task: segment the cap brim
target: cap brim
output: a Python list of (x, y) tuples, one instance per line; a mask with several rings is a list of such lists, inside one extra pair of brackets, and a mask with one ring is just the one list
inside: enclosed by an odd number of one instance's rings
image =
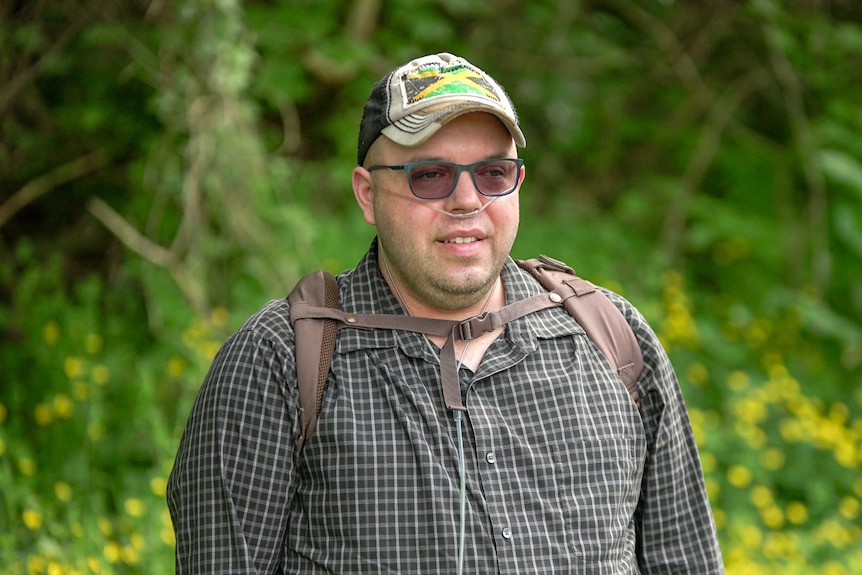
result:
[(491, 114), (500, 120), (510, 133), (517, 147), (522, 148), (526, 147), (526, 140), (518, 125), (504, 112), (481, 103), (471, 102), (465, 102), (456, 104), (451, 104), (442, 109), (438, 109), (427, 113), (413, 113), (382, 129), (381, 133), (394, 142), (404, 146), (411, 147), (419, 145), (427, 140), (447, 123), (464, 114), (476, 112), (483, 112)]

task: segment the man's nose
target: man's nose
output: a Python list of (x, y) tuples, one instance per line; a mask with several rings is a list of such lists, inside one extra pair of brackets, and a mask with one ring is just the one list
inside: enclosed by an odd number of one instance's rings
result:
[(447, 199), (447, 209), (451, 211), (471, 211), (480, 208), (483, 202), (483, 197), (477, 188), (469, 171), (470, 170), (462, 170), (459, 175), (454, 189), (452, 193)]

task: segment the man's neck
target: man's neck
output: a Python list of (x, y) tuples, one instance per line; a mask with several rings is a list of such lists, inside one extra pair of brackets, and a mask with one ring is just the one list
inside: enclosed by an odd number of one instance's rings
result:
[[(442, 310), (425, 305), (421, 302), (402, 293), (395, 282), (384, 272), (384, 276), (390, 288), (408, 312), (417, 317), (425, 317), (448, 320), (460, 321), (481, 315), (486, 312), (498, 310), (506, 305), (505, 291), (502, 278), (498, 276), (486, 295), (470, 307), (458, 310)], [(500, 326), (494, 330), (486, 333), (470, 341), (458, 340), (454, 342), (456, 355), (459, 364), (464, 366), (475, 372), (478, 368), (485, 352), (491, 344), (504, 330), (506, 326)], [(442, 348), (446, 340), (444, 336), (427, 335), (428, 339), (438, 347)]]
[[(439, 309), (425, 304), (407, 294), (399, 294), (393, 289), (402, 305), (406, 307), (412, 315), (419, 317), (429, 317), (439, 319), (459, 321), (481, 315), (488, 311), (493, 311), (504, 307), (506, 302), (505, 291), (501, 277), (498, 276), (487, 292), (471, 306), (465, 308), (454, 310)], [(388, 280), (391, 290), (392, 282)]]

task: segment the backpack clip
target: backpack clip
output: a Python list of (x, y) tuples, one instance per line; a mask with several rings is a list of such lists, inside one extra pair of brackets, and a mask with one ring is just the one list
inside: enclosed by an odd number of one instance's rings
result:
[(458, 339), (468, 341), (495, 330), (503, 325), (502, 321), (499, 314), (494, 312), (487, 312), (483, 314), (460, 322), (456, 327)]

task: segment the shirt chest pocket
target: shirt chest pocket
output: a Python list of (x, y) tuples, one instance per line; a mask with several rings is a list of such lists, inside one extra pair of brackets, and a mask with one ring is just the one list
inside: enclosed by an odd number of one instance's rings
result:
[(639, 495), (642, 471), (642, 451), (635, 437), (618, 436), (578, 438), (555, 444), (553, 452), (555, 479), (558, 499), (569, 536), (569, 541), (574, 554), (592, 560), (606, 559), (627, 546), (625, 541), (632, 536), (631, 526)]

